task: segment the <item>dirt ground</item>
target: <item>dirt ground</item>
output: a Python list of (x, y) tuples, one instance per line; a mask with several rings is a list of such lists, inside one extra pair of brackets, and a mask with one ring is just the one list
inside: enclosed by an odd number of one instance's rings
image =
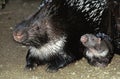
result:
[(99, 68), (90, 66), (84, 58), (83, 59), (78, 61), (75, 63), (71, 64), (55, 73), (49, 73), (45, 71), (46, 67), (45, 66), (39, 67), (36, 70), (32, 71), (28, 71), (24, 70), (25, 62), (25, 58), (27, 51), (27, 47), (25, 47), (13, 41), (12, 32), (12, 30), (16, 24), (20, 22), (36, 11), (39, 5), (39, 0), (10, 0), (10, 2), (9, 2), (4, 10), (0, 10), (0, 79), (120, 79), (120, 57), (119, 55), (115, 55), (112, 61), (107, 68)]

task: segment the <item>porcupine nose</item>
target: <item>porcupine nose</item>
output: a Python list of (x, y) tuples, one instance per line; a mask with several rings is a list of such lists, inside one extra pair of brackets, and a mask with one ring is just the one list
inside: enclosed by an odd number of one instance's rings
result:
[(14, 40), (21, 43), (27, 39), (27, 33), (23, 31), (22, 31), (18, 30), (20, 31), (15, 31), (13, 32), (13, 36)]
[(86, 35), (82, 35), (84, 36), (81, 36), (80, 41), (83, 43), (87, 42), (88, 39)]
[(13, 37), (15, 41), (20, 42), (21, 42), (24, 36), (22, 33), (23, 32), (16, 32), (18, 33), (14, 32), (13, 33)]

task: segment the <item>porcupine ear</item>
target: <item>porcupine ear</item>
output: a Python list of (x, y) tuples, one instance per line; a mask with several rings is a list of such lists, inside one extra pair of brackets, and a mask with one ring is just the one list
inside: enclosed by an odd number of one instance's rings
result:
[(98, 38), (97, 40), (99, 45), (101, 42), (101, 38)]

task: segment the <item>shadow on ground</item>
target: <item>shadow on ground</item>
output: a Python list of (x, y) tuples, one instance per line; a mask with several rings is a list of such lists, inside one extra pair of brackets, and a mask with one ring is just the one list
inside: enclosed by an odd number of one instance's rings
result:
[(27, 48), (18, 44), (13, 41), (12, 34), (12, 30), (14, 26), (22, 20), (30, 15), (35, 11), (36, 11), (39, 4), (39, 0), (18, 0), (11, 0), (7, 5), (5, 9), (4, 10), (0, 10), (0, 79), (120, 79), (120, 56), (116, 55), (114, 57), (111, 63), (108, 67), (104, 68), (99, 68), (93, 67), (88, 64), (84, 58), (82, 60), (78, 61), (75, 63), (71, 64), (63, 69), (62, 69), (55, 73), (51, 73), (45, 72), (45, 66), (39, 67), (36, 70), (32, 71), (26, 71), (24, 70), (25, 62), (25, 58), (27, 50)]

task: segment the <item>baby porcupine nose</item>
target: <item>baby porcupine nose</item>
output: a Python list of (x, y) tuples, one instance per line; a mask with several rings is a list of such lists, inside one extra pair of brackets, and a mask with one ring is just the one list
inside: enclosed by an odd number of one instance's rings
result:
[(84, 36), (81, 36), (80, 41), (83, 43), (87, 42), (88, 39), (86, 35), (82, 35)]

